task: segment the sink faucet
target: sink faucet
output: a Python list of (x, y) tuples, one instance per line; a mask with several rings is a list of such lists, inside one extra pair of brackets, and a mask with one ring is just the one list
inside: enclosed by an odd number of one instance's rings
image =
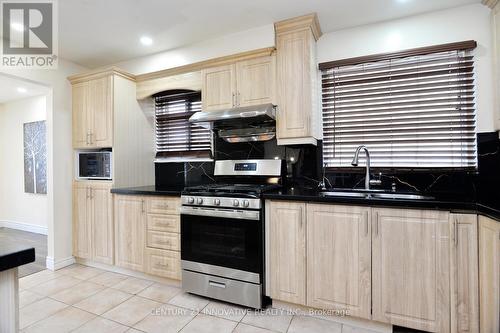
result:
[(370, 155), (369, 151), (367, 147), (363, 145), (361, 145), (356, 149), (354, 157), (351, 163), (354, 166), (358, 166), (359, 154), (361, 150), (364, 150), (366, 155), (366, 164), (365, 185), (365, 190), (369, 190), (371, 184), (375, 185), (379, 185), (381, 184), (381, 180), (380, 179), (376, 180), (370, 180)]

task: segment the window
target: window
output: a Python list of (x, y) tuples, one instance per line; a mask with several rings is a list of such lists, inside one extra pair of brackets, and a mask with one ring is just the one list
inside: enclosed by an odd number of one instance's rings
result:
[(210, 158), (211, 138), (211, 133), (208, 129), (189, 123), (189, 118), (196, 112), (201, 111), (201, 93), (199, 92), (176, 90), (165, 92), (154, 95), (155, 107), (156, 157), (179, 158)]
[(470, 41), (404, 51), (396, 53), (342, 60), (320, 64), (322, 75), (322, 92), (324, 147), (324, 163), (329, 167), (350, 167), (355, 149), (361, 145), (367, 146), (370, 151), (372, 165), (378, 167), (435, 168), (472, 168), (477, 167), (476, 148), (473, 58), (471, 51), (476, 45), (475, 41)]

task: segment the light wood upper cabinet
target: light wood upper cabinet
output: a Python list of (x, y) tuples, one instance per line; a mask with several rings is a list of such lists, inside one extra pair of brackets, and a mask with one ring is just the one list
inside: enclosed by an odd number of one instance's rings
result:
[(73, 253), (76, 257), (88, 259), (107, 264), (112, 264), (114, 256), (113, 251), (113, 241), (112, 196), (110, 192), (111, 187), (111, 183), (107, 182), (98, 183), (94, 182), (75, 182), (73, 186)]
[(90, 135), (90, 144), (96, 147), (111, 147), (113, 142), (112, 140), (113, 134), (113, 97), (112, 84), (113, 86), (112, 76), (109, 76), (89, 81), (88, 110), (91, 117), (91, 122), (89, 127)]
[(276, 82), (276, 56), (270, 56), (266, 57), (261, 57), (245, 61), (236, 62), (236, 68), (237, 96), (236, 94), (237, 105), (242, 107), (269, 103), (276, 104), (275, 98)]
[(377, 321), (433, 332), (445, 333), (450, 331), (450, 321), (449, 272), (450, 268), (449, 253), (449, 217), (447, 212), (419, 210), (393, 209), (372, 209), (372, 235), (372, 285), (373, 311), (372, 318)]
[(236, 89), (236, 80), (235, 65), (231, 64), (202, 70), (202, 106), (204, 111), (211, 111), (235, 107)]
[(80, 258), (91, 259), (92, 255), (92, 246), (91, 244), (92, 234), (91, 223), (92, 225), (91, 214), (91, 205), (88, 185), (76, 184), (73, 187), (73, 255)]
[(271, 298), (297, 304), (306, 304), (306, 205), (302, 203), (279, 201), (270, 201), (268, 208), (270, 237), (269, 242), (270, 246), (269, 250), (270, 262), (270, 278)]
[(92, 223), (92, 256), (93, 260), (99, 262), (107, 264), (113, 264), (114, 252), (113, 242), (114, 238), (113, 221), (113, 206), (111, 190), (111, 184), (97, 184), (92, 186), (90, 190), (91, 199)]
[(271, 103), (275, 103), (275, 81), (276, 73), (274, 56), (266, 56), (238, 62), (232, 64), (210, 68), (202, 70), (202, 102), (204, 111), (209, 111)]
[(340, 310), (348, 310), (351, 315), (367, 319), (371, 319), (371, 241), (370, 208), (360, 207), (314, 204), (307, 204), (307, 305), (316, 308)]
[(451, 250), (450, 254), (451, 266), (451, 332), (469, 332), (479, 333), (479, 307), (478, 292), (479, 288), (478, 283), (478, 244), (477, 221), (477, 215), (473, 214), (450, 214), (450, 231), (451, 239), (450, 246)]
[(145, 197), (124, 195), (115, 195), (114, 203), (115, 239), (115, 249), (116, 265), (121, 267), (139, 271), (144, 271), (144, 261), (146, 242), (145, 236), (146, 224), (146, 207)]
[(321, 137), (320, 128), (321, 115), (319, 107), (318, 80), (319, 71), (316, 67), (316, 41), (322, 33), (314, 27), (319, 27), (315, 14), (275, 23), (277, 56), (277, 102), (278, 106), (277, 127), (277, 134), (278, 144), (316, 144), (317, 139)]
[(480, 300), (480, 329), (481, 333), (500, 332), (500, 223), (489, 218), (481, 216), (479, 218), (479, 278), (480, 292), (479, 296)]
[(72, 88), (72, 105), (73, 139), (73, 147), (87, 147), (89, 143), (89, 138), (88, 131), (90, 120), (89, 122), (88, 106), (87, 108), (89, 90), (89, 86), (88, 82), (81, 82), (83, 83), (74, 84)]
[(73, 148), (90, 148), (111, 147), (113, 144), (113, 78), (111, 74), (107, 76), (88, 80), (83, 82), (73, 84), (72, 104), (73, 112)]

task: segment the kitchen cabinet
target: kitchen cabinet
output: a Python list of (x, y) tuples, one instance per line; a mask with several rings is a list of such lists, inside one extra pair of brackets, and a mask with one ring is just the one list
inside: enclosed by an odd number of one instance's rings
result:
[(180, 262), (180, 198), (173, 197), (116, 195), (114, 200), (115, 214), (115, 229), (116, 265), (125, 268), (143, 272), (153, 275), (179, 280), (181, 271)]
[(90, 259), (97, 262), (108, 264), (112, 264), (114, 255), (113, 250), (113, 241), (112, 196), (110, 192), (111, 186), (110, 182), (75, 182), (73, 189), (73, 255), (79, 258)]
[(275, 75), (275, 56), (266, 56), (247, 60), (240, 61), (233, 64), (204, 69), (202, 71), (202, 102), (204, 111), (212, 111), (236, 107), (240, 107), (271, 103), (275, 104)]
[(319, 102), (318, 71), (316, 63), (316, 41), (321, 35), (316, 15), (307, 15), (302, 17), (275, 23), (277, 56), (277, 102), (278, 106), (277, 127), (277, 139), (279, 145), (294, 144), (316, 144), (317, 139), (321, 138), (321, 112)]
[(495, 83), (493, 87), (495, 90), (494, 94), (495, 98), (495, 104), (497, 124), (497, 129), (500, 129), (500, 1), (494, 0), (487, 0), (492, 7), (492, 19), (493, 51), (494, 73), (494, 79)]
[(378, 321), (426, 331), (443, 333), (450, 331), (449, 274), (449, 229), (448, 212), (400, 209), (372, 209), (372, 289), (373, 307), (372, 319)]
[(283, 301), (298, 304), (306, 305), (306, 204), (302, 203), (281, 201), (270, 201), (266, 209), (268, 209), (270, 237), (269, 241), (270, 279), (270, 293), (272, 298)]
[(116, 195), (114, 201), (115, 229), (115, 249), (116, 265), (121, 267), (139, 271), (144, 271), (144, 261), (146, 241), (145, 237), (146, 227), (146, 201), (145, 197), (124, 195)]
[(339, 310), (348, 310), (350, 315), (367, 319), (371, 319), (371, 234), (370, 209), (365, 207), (313, 204), (307, 204), (307, 305), (316, 308)]
[(113, 94), (112, 90), (113, 86), (113, 78), (110, 74), (106, 76), (92, 79), (74, 84), (72, 92), (73, 124), (73, 148), (94, 148), (111, 147), (113, 143)]
[(226, 65), (202, 70), (202, 107), (204, 111), (210, 111), (236, 107), (235, 96), (236, 98), (236, 78), (235, 67), (234, 63), (229, 65)]
[(451, 286), (451, 332), (479, 332), (479, 296), (478, 292), (479, 288), (478, 283), (478, 227), (477, 215), (473, 214), (450, 214), (450, 232), (451, 240), (450, 244), (451, 276), (450, 280)]
[(500, 222), (496, 221), (484, 216), (479, 216), (479, 284), (480, 316), (480, 333), (500, 332)]

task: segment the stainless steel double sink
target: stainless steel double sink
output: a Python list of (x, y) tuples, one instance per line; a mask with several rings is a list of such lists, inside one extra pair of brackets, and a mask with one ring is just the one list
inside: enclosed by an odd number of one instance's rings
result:
[(398, 193), (388, 192), (381, 190), (350, 189), (334, 189), (330, 190), (321, 192), (321, 195), (327, 197), (345, 197), (373, 199), (413, 200), (430, 200), (434, 199), (433, 197), (416, 194), (404, 193)]

